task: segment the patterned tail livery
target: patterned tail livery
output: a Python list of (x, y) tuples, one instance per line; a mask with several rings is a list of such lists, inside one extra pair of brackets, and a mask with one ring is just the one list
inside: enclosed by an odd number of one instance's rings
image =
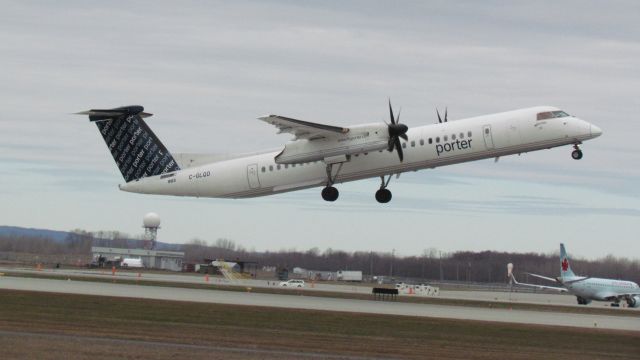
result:
[(140, 179), (149, 176), (153, 176), (175, 171), (180, 169), (175, 160), (166, 148), (148, 126), (142, 118), (153, 115), (143, 112), (143, 106), (127, 106), (119, 108), (102, 110), (97, 108), (77, 114), (89, 115), (90, 122), (95, 122), (126, 182)]
[(560, 265), (561, 269), (560, 270), (561, 278), (568, 278), (575, 277), (575, 275), (571, 269), (568, 256), (565, 249), (564, 244), (560, 244)]

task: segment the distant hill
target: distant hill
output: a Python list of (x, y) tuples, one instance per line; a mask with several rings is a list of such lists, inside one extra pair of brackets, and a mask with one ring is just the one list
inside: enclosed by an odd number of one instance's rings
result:
[(0, 226), (0, 236), (28, 237), (36, 237), (50, 239), (61, 242), (66, 240), (69, 232), (44, 229), (28, 228), (19, 227), (11, 226)]
[[(60, 231), (44, 229), (27, 228), (12, 226), (0, 226), (0, 237), (34, 237), (54, 240), (52, 241), (63, 243), (68, 241), (70, 232), (68, 231)], [(160, 242), (156, 242), (156, 250), (173, 251), (182, 251), (182, 244), (175, 244)], [(136, 239), (126, 239), (127, 247), (132, 248), (142, 248), (144, 244), (144, 241)], [(94, 239), (94, 246), (105, 246), (109, 248), (111, 240), (105, 239)]]

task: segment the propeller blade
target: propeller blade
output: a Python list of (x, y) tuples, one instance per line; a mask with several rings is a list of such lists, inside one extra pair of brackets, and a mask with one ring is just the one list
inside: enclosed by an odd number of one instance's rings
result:
[(442, 123), (442, 120), (438, 110), (437, 108), (436, 110), (439, 122), (440, 123)]
[(391, 152), (394, 150), (394, 139), (395, 139), (394, 137), (390, 137), (388, 141), (388, 147), (387, 149), (390, 153)]
[(396, 118), (396, 124), (400, 124), (400, 122), (399, 121), (401, 112), (401, 108), (400, 107), (398, 114)]
[(445, 111), (444, 123), (445, 122), (447, 122), (447, 110), (448, 110), (446, 106)]
[(401, 162), (403, 162), (403, 152), (401, 144), (399, 138), (396, 137), (394, 143), (395, 146), (397, 150), (400, 161)]
[(403, 133), (404, 134), (400, 134), (399, 136), (406, 141), (408, 141), (408, 137), (407, 135)]
[(389, 101), (389, 107), (391, 122), (392, 124), (396, 124), (393, 112), (391, 103), (390, 102), (390, 98)]

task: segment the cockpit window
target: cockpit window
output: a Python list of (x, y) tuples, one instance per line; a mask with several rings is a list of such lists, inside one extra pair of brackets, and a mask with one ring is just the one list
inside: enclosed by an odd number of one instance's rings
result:
[(542, 112), (537, 114), (537, 120), (544, 120), (554, 118), (559, 118), (566, 117), (570, 116), (570, 115), (563, 111), (553, 111), (551, 112)]

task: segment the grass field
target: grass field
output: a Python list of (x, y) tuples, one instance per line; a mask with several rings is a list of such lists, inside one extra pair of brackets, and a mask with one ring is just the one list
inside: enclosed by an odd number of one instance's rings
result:
[(640, 355), (640, 332), (630, 332), (507, 324), (422, 318), (253, 307), (104, 297), (0, 290), (0, 343), (2, 358), (77, 359), (83, 358), (102, 359), (124, 358), (137, 359), (201, 358), (238, 359), (252, 358), (267, 359), (328, 358), (385, 358), (534, 359), (538, 358), (579, 359), (637, 359)]

